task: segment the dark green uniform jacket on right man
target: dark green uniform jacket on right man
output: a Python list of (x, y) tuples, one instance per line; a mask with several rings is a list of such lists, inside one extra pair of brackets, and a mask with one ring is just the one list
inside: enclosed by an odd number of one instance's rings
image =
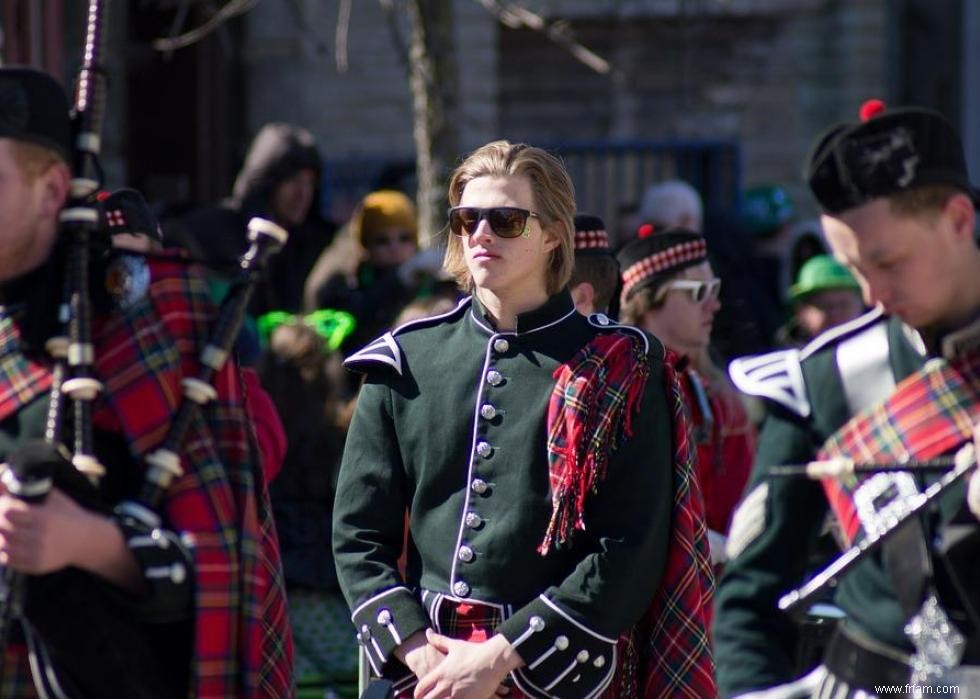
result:
[[(786, 683), (794, 679), (798, 625), (776, 607), (779, 597), (800, 585), (829, 509), (821, 482), (802, 478), (770, 478), (767, 473), (772, 465), (805, 463), (813, 458), (821, 445), (855, 413), (885, 399), (901, 380), (918, 370), (927, 358), (920, 336), (896, 318), (873, 311), (849, 323), (828, 331), (803, 348), (736, 360), (729, 369), (733, 380), (742, 391), (765, 399), (770, 411), (761, 434), (753, 471), (746, 494), (733, 519), (727, 552), (730, 559), (717, 589), (714, 637), (718, 685), (723, 698)], [(878, 553), (841, 579), (835, 602), (849, 616), (847, 622), (874, 639), (905, 649), (911, 648), (903, 632), (905, 619), (892, 585)]]

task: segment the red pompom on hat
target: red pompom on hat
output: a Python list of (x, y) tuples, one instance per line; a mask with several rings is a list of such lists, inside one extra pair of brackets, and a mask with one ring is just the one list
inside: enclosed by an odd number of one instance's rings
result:
[(655, 225), (648, 223), (640, 225), (637, 231), (637, 238), (644, 239), (652, 235), (655, 231)]
[(859, 112), (860, 121), (865, 122), (882, 113), (886, 110), (886, 104), (882, 100), (874, 98), (866, 101), (861, 105)]

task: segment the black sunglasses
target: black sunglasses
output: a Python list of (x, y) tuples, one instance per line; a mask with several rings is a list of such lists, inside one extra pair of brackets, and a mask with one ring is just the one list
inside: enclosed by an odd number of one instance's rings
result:
[(470, 235), (475, 233), (481, 220), (486, 219), (494, 234), (503, 238), (515, 238), (522, 235), (527, 236), (529, 232), (528, 217), (539, 218), (537, 213), (524, 209), (515, 207), (492, 207), (488, 208), (468, 207), (453, 207), (448, 210), (450, 231), (457, 236)]

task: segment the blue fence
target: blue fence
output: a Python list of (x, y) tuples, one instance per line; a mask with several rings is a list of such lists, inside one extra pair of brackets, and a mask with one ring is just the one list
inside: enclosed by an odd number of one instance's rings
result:
[[(541, 144), (562, 157), (576, 187), (578, 209), (602, 216), (611, 231), (627, 222), (633, 210), (638, 204), (646, 187), (655, 182), (671, 179), (679, 179), (689, 182), (702, 194), (706, 209), (737, 211), (740, 203), (741, 181), (741, 152), (734, 142), (686, 140), (599, 141)], [(384, 157), (364, 157), (326, 161), (324, 172), (323, 205), (325, 210), (340, 218), (366, 193), (381, 186), (395, 187), (410, 192), (415, 191), (414, 162), (410, 156), (400, 158)]]

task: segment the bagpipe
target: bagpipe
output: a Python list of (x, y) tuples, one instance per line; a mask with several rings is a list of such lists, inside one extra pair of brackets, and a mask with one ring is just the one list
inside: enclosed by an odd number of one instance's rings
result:
[[(172, 482), (182, 475), (182, 445), (205, 406), (219, 396), (212, 383), (230, 356), (254, 288), (268, 260), (289, 238), (285, 230), (270, 221), (254, 218), (248, 224), (249, 247), (241, 258), (238, 278), (221, 305), (200, 358), (197, 376), (182, 379), (180, 403), (160, 447), (146, 456), (142, 485), (120, 503), (106, 503), (97, 484), (108, 470), (95, 452), (93, 410), (104, 388), (96, 376), (92, 301), (93, 255), (108, 256), (111, 242), (96, 197), (103, 180), (99, 159), (106, 89), (102, 60), (108, 0), (89, 0), (83, 60), (77, 79), (71, 116), (73, 129), (72, 178), (68, 204), (60, 214), (62, 240), (66, 247), (65, 290), (58, 314), (66, 335), (50, 339), (45, 346), (53, 361), (43, 440), (29, 441), (9, 455), (1, 479), (9, 495), (41, 503), (54, 486), (83, 506), (159, 539), (166, 526), (161, 510)], [(186, 696), (190, 658), (182, 657), (182, 667), (174, 667), (173, 648), (192, 648), (190, 619), (175, 620), (161, 637), (159, 620), (135, 615), (132, 597), (100, 578), (72, 567), (45, 575), (26, 575), (4, 568), (5, 595), (0, 603), (0, 662), (17, 625), (27, 646), (34, 684), (41, 696), (71, 699), (114, 696), (137, 698)], [(184, 581), (194, 573), (178, 562), (155, 569), (143, 567), (144, 577), (162, 576)], [(185, 616), (193, 617), (189, 591)], [(171, 548), (180, 546), (174, 535)], [(62, 442), (69, 437), (71, 450)]]
[(807, 464), (772, 467), (770, 477), (805, 477), (820, 480), (850, 548), (799, 588), (783, 595), (777, 603), (781, 610), (800, 617), (839, 580), (872, 555), (879, 553), (907, 622), (905, 632), (917, 650), (912, 661), (915, 679), (933, 677), (962, 662), (977, 663), (980, 658), (980, 523), (966, 508), (966, 498), (957, 493), (957, 486), (978, 469), (973, 433), (980, 417), (980, 351), (973, 349), (957, 357), (930, 360), (920, 371), (905, 379), (884, 402), (855, 416), (825, 443), (816, 460)]

